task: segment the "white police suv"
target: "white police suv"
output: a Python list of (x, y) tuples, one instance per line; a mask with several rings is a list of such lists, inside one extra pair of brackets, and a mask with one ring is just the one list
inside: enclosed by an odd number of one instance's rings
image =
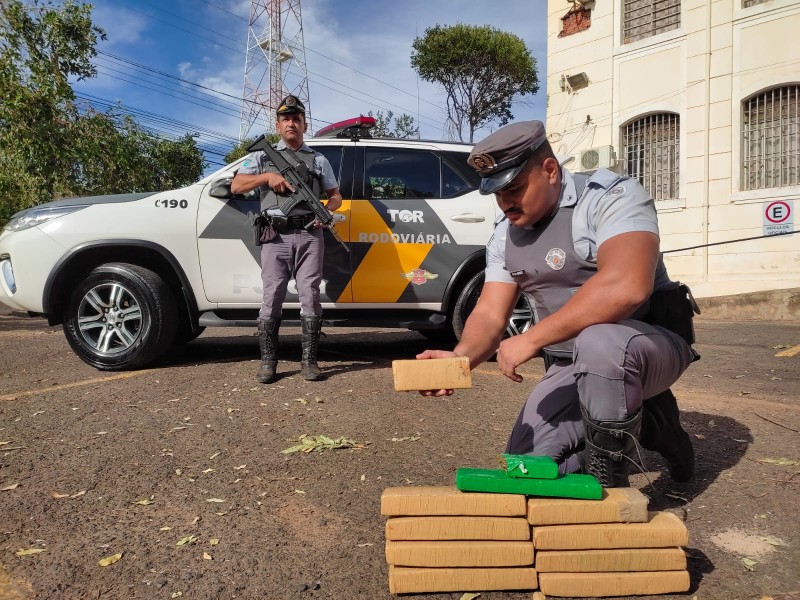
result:
[[(162, 356), (173, 344), (189, 342), (209, 326), (254, 326), (262, 298), (258, 248), (253, 242), (251, 219), (260, 210), (257, 197), (230, 194), (230, 183), (241, 159), (185, 188), (170, 191), (65, 199), (43, 204), (16, 214), (0, 233), (0, 301), (11, 308), (46, 317), (50, 324), (62, 324), (70, 345), (81, 359), (101, 370), (120, 370), (140, 367)], [(306, 142), (328, 158), (338, 177), (344, 200), (336, 230), (347, 250), (326, 231), (326, 250), (321, 291), (326, 326), (393, 327), (413, 329), (430, 338), (460, 336), (466, 317), (475, 305), (482, 286), (485, 252), (498, 212), (494, 198), (477, 193), (478, 177), (465, 163), (471, 146), (463, 144), (365, 137), (371, 122), (363, 116), (329, 128)], [(509, 325), (509, 335), (529, 328), (533, 316), (529, 303), (522, 297)], [(299, 322), (299, 301), (291, 284), (283, 310), (284, 323)]]

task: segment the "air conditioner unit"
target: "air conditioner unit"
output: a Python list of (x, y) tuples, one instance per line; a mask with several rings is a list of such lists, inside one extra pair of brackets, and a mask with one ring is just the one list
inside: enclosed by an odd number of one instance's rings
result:
[(613, 146), (608, 145), (589, 149), (580, 152), (578, 158), (578, 163), (575, 167), (581, 170), (594, 170), (600, 168), (613, 168), (616, 164), (616, 155)]

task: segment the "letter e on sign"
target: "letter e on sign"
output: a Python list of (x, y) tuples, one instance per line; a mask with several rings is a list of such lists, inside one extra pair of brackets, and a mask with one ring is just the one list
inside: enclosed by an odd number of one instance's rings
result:
[(763, 235), (776, 235), (793, 231), (793, 223), (794, 217), (793, 204), (793, 200), (777, 200), (777, 201), (764, 202), (762, 215)]

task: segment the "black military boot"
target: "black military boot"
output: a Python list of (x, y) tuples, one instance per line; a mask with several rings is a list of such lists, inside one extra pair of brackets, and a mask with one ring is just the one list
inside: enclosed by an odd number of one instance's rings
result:
[(258, 381), (265, 384), (270, 383), (276, 380), (277, 365), (278, 333), (280, 325), (280, 319), (267, 319), (258, 321), (258, 329), (259, 343), (261, 355), (261, 364), (257, 376)]
[(694, 471), (695, 457), (692, 443), (690, 437), (682, 427), (679, 420), (679, 411), (676, 399), (670, 389), (644, 401), (640, 440), (642, 447), (659, 453), (667, 462), (670, 476), (675, 482), (685, 482), (692, 478)]
[(603, 487), (629, 487), (628, 473), (630, 464), (635, 464), (636, 446), (641, 426), (642, 410), (638, 411), (624, 421), (598, 421), (591, 419), (583, 406), (581, 406), (585, 435), (585, 456), (586, 472), (595, 476)]
[(317, 364), (317, 354), (321, 331), (321, 317), (315, 316), (309, 317), (301, 316), (302, 332), (302, 348), (301, 371), (303, 378), (309, 381), (317, 381), (325, 378)]

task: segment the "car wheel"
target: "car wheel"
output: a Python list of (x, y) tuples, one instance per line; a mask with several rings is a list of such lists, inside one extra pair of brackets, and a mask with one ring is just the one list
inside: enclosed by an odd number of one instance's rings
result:
[(160, 357), (174, 341), (178, 327), (178, 314), (173, 294), (161, 277), (152, 271), (132, 264), (110, 263), (95, 268), (76, 288), (69, 300), (64, 317), (64, 330), (69, 344), (79, 357), (89, 364), (101, 370), (123, 370), (141, 367)]
[[(484, 273), (481, 271), (472, 277), (463, 288), (456, 301), (452, 319), (453, 330), (456, 336), (460, 340), (467, 319), (478, 302), (484, 281)], [(534, 321), (534, 312), (531, 304), (526, 296), (521, 295), (515, 307), (509, 320), (509, 324), (503, 337), (505, 338), (525, 332), (531, 327)]]
[(180, 325), (174, 341), (176, 345), (186, 344), (192, 341), (201, 335), (205, 331), (205, 327), (199, 326), (193, 328), (188, 324), (186, 325)]

